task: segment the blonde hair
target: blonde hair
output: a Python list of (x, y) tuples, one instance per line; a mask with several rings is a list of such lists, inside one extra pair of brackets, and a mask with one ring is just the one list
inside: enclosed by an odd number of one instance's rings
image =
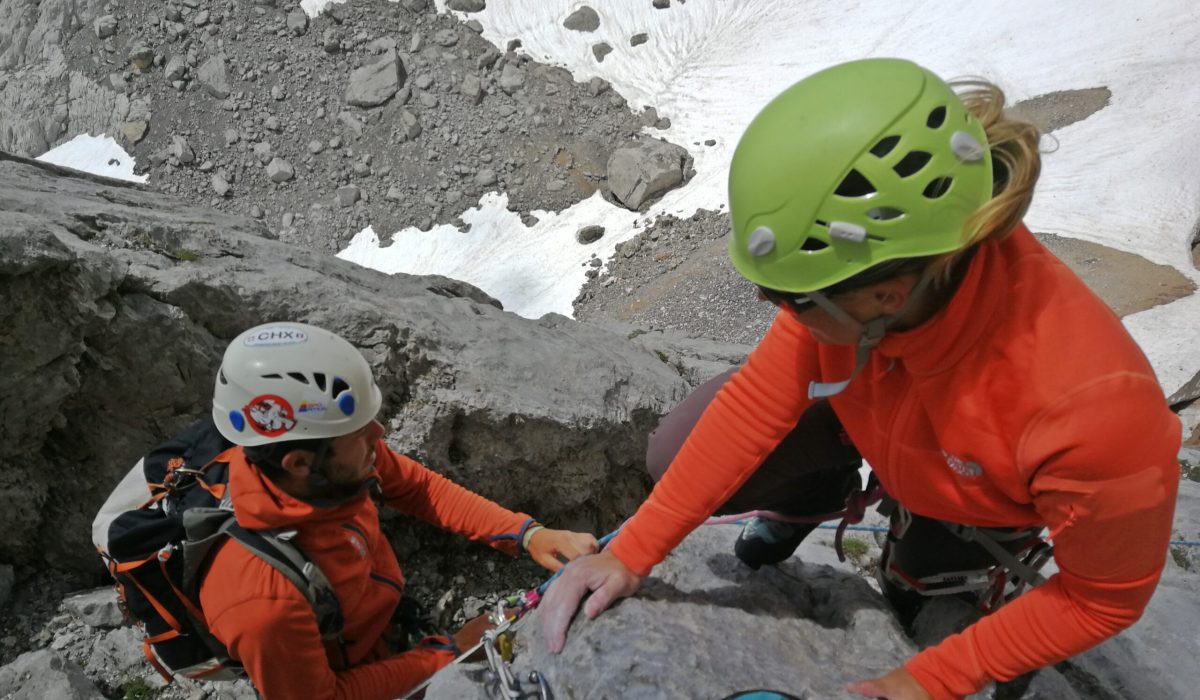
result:
[(976, 232), (962, 248), (936, 257), (926, 269), (940, 285), (948, 283), (958, 261), (979, 243), (989, 239), (1002, 240), (1020, 223), (1029, 207), (1042, 165), (1038, 146), (1041, 134), (1038, 127), (1030, 123), (1010, 118), (1004, 113), (1005, 95), (999, 87), (983, 79), (971, 78), (949, 81), (965, 106), (983, 124), (996, 172), (996, 181), (993, 197), (970, 217), (965, 227)]

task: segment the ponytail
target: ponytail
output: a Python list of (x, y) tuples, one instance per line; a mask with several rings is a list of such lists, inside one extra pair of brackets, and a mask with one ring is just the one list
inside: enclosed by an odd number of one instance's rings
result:
[(963, 79), (950, 82), (969, 112), (979, 119), (985, 129), (993, 162), (994, 180), (993, 197), (971, 216), (967, 223), (967, 229), (976, 231), (962, 248), (936, 257), (927, 269), (938, 285), (948, 283), (958, 261), (977, 244), (989, 239), (1003, 240), (1023, 219), (1030, 205), (1041, 166), (1039, 148), (1040, 130), (1032, 124), (1009, 118), (1004, 114), (1005, 96), (999, 87), (983, 79)]

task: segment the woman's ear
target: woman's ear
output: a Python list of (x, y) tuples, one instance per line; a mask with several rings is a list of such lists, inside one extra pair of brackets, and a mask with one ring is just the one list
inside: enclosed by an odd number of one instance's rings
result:
[(280, 463), (282, 468), (291, 476), (303, 479), (307, 478), (313, 466), (314, 453), (304, 450), (292, 450), (283, 456)]
[(906, 307), (909, 297), (919, 278), (915, 275), (906, 274), (877, 283), (872, 290), (872, 299), (877, 305), (878, 311), (882, 314), (892, 315), (900, 312)]

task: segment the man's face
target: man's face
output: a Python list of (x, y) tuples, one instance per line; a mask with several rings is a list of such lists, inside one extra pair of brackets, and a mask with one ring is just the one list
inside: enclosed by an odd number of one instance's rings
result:
[(385, 432), (379, 421), (373, 420), (355, 432), (333, 439), (326, 457), (325, 471), (332, 484), (347, 486), (357, 486), (369, 478), (375, 470), (375, 447)]

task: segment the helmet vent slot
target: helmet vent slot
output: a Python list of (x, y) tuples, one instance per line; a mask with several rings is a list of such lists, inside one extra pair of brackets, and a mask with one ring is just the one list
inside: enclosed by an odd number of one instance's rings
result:
[(303, 384), (309, 384), (308, 378), (304, 374), (297, 372), (289, 372), (288, 375), (291, 378)]
[(882, 158), (892, 151), (899, 142), (900, 138), (898, 135), (892, 135), (883, 138), (874, 146), (869, 151), (878, 158)]
[(225, 376), (223, 371), (223, 367), (219, 368), (218, 375), (218, 379), (219, 383), (224, 385), (229, 384)]
[(323, 373), (314, 373), (313, 376), (316, 386), (320, 391), (324, 392), (326, 388), (326, 375)]
[(916, 174), (928, 164), (932, 157), (930, 153), (922, 151), (912, 151), (892, 168), (901, 178), (906, 178)]
[(925, 188), (923, 192), (924, 197), (931, 199), (938, 199), (947, 193), (952, 185), (953, 179), (950, 177), (938, 177), (931, 181)]
[(905, 213), (904, 211), (894, 207), (880, 206), (867, 211), (866, 216), (872, 220), (881, 221), (891, 220), (903, 217)]
[(800, 247), (801, 250), (812, 252), (823, 250), (829, 247), (829, 244), (815, 237), (808, 237), (803, 242)]
[(267, 374), (261, 375), (261, 378), (266, 379), (282, 379), (282, 375), (275, 373)]
[(931, 111), (927, 119), (927, 127), (931, 129), (937, 129), (944, 124), (946, 117), (946, 107), (940, 106)]
[(339, 377), (334, 377), (331, 387), (331, 396), (336, 399), (343, 391), (347, 391), (351, 388), (344, 380)]
[(835, 190), (835, 194), (843, 197), (862, 198), (873, 194), (878, 191), (873, 184), (864, 176), (855, 169), (852, 168)]

